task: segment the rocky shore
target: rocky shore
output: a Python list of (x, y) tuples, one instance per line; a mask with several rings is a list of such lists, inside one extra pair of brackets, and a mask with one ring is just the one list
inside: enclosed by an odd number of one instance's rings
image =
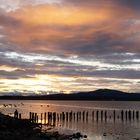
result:
[(83, 136), (79, 133), (76, 133), (71, 135), (67, 135), (61, 134), (61, 135), (57, 132), (43, 132), (41, 131), (41, 127), (37, 124), (33, 123), (26, 119), (17, 119), (0, 113), (0, 140), (78, 140), (87, 136)]

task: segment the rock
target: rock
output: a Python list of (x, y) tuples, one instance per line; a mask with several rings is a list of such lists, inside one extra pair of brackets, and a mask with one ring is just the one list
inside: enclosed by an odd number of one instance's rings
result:
[(139, 138), (132, 138), (136, 140), (140, 140)]
[(87, 135), (82, 136), (85, 138), (87, 138)]
[(80, 132), (75, 133), (77, 134), (73, 134), (73, 138), (78, 139), (82, 137), (83, 137)]
[[(42, 132), (42, 131), (38, 124), (33, 124), (35, 123), (30, 122), (30, 120), (25, 120), (9, 117), (11, 116), (7, 116), (0, 113), (0, 140), (71, 140), (73, 139), (78, 140), (83, 137), (80, 132), (76, 133), (72, 135), (64, 135), (66, 134), (60, 135), (57, 131), (55, 132)], [(87, 138), (86, 134), (84, 137), (85, 138)]]

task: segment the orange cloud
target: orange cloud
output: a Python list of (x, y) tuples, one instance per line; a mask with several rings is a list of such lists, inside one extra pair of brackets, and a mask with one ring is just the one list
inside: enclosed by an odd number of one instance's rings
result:
[(12, 17), (13, 16), (29, 25), (32, 24), (32, 26), (41, 25), (65, 25), (69, 26), (76, 25), (82, 25), (91, 23), (98, 21), (103, 21), (109, 18), (111, 15), (110, 11), (109, 11), (105, 9), (100, 9), (100, 10), (96, 8), (90, 9), (86, 7), (79, 7), (79, 8), (71, 6), (67, 6), (67, 7), (59, 5), (43, 5), (39, 6), (28, 6), (16, 11), (17, 12), (12, 13)]
[[(132, 12), (126, 8), (122, 9), (121, 7), (111, 6), (93, 7), (67, 5), (53, 4), (51, 5), (47, 5), (26, 6), (14, 12), (9, 12), (9, 16), (14, 18), (16, 22), (17, 21), (21, 24), (11, 29), (11, 27), (7, 28), (7, 32), (9, 32), (8, 39), (11, 43), (15, 44), (19, 49), (26, 48), (30, 51), (40, 51), (40, 50), (48, 52), (54, 52), (52, 51), (58, 52), (66, 49), (62, 48), (63, 44), (69, 43), (74, 41), (83, 43), (84, 42), (88, 42), (96, 40), (98, 32), (103, 32), (113, 34), (119, 34), (124, 26), (121, 27), (119, 23), (123, 18), (126, 19), (133, 16)], [(123, 9), (126, 11), (122, 13)], [(120, 34), (124, 37), (123, 33)], [(116, 35), (113, 37), (120, 36)]]
[[(137, 82), (138, 76), (138, 65), (139, 59), (136, 53), (140, 52), (139, 41), (139, 36), (140, 24), (137, 15), (136, 18), (132, 10), (126, 7), (122, 7), (119, 5), (115, 5), (111, 2), (107, 5), (102, 4), (97, 6), (93, 1), (91, 7), (88, 2), (86, 6), (84, 0), (81, 6), (79, 2), (71, 4), (69, 3), (64, 2), (60, 4), (50, 4), (29, 6), (29, 5), (24, 6), (13, 12), (3, 13), (0, 14), (0, 26), (2, 26), (1, 33), (5, 35), (1, 40), (0, 49), (0, 57), (1, 64), (8, 64), (4, 66), (0, 66), (0, 73), (3, 78), (4, 83), (0, 85), (5, 89), (8, 86), (10, 90), (14, 89), (27, 90), (25, 89), (35, 90), (31, 87), (35, 86), (37, 91), (56, 90), (54, 91), (65, 90), (69, 91), (76, 90), (92, 90), (97, 87), (102, 88), (106, 87), (111, 88), (116, 87), (120, 89), (127, 89)], [(39, 57), (37, 62), (33, 61), (35, 57)], [(43, 59), (51, 56), (53, 56), (53, 59)], [(16, 52), (16, 55), (8, 52)], [(130, 79), (131, 83), (127, 83), (128, 79)], [(84, 78), (81, 80), (77, 80), (77, 78)], [(90, 77), (93, 80), (86, 80)], [(135, 56), (136, 61), (132, 60)], [(123, 86), (122, 80), (125, 80)], [(21, 69), (25, 67), (25, 71)], [(112, 83), (112, 79), (116, 78)], [(123, 79), (119, 79), (120, 76)], [(130, 53), (129, 55), (125, 53)], [(88, 63), (90, 67), (87, 66)], [(108, 79), (103, 79), (108, 77)]]

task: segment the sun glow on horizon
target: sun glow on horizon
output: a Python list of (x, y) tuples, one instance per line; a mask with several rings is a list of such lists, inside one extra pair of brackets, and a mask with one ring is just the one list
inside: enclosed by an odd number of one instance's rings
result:
[(89, 1), (83, 0), (35, 0), (24, 1), (20, 0), (8, 0), (6, 1), (2, 0), (0, 3), (0, 92), (20, 92), (42, 94), (63, 92), (68, 93), (80, 91), (89, 91), (101, 88), (116, 89), (124, 91), (130, 91), (140, 92), (140, 46), (139, 48), (140, 41), (139, 36), (140, 38), (140, 18), (139, 11), (134, 0), (134, 5), (128, 2), (115, 1), (113, 0), (107, 1), (93, 0)]

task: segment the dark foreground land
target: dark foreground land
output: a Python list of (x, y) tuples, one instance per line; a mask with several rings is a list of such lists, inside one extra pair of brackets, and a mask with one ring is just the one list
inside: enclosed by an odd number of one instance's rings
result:
[(78, 133), (71, 135), (61, 135), (57, 132), (43, 132), (42, 133), (41, 128), (38, 124), (32, 123), (29, 120), (25, 119), (24, 120), (18, 119), (8, 116), (4, 115), (0, 113), (0, 140), (74, 140), (78, 140), (82, 137), (84, 137), (79, 133)]

